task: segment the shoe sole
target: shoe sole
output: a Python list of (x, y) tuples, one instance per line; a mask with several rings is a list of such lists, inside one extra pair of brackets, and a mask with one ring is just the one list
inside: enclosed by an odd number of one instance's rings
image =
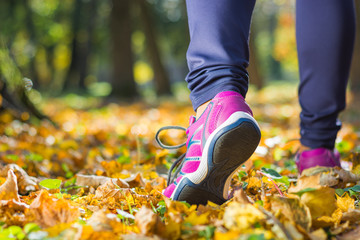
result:
[(204, 147), (203, 155), (198, 169), (194, 173), (186, 174), (177, 185), (172, 195), (172, 199), (180, 201), (185, 201), (191, 204), (201, 204), (206, 205), (208, 201), (218, 204), (222, 204), (227, 200), (228, 194), (228, 189), (233, 175), (241, 166), (253, 153), (258, 145), (261, 136), (259, 128), (255, 120), (249, 114), (242, 112), (236, 112), (229, 117), (223, 124), (210, 135)]

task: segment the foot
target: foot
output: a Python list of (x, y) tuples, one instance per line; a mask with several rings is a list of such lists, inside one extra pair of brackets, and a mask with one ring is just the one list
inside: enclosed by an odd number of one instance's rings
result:
[(297, 154), (295, 160), (299, 173), (301, 174), (303, 170), (313, 167), (319, 166), (324, 167), (334, 167), (338, 166), (341, 167), (340, 162), (340, 157), (339, 152), (324, 148), (317, 148), (310, 150), (300, 152), (302, 153)]
[(258, 124), (252, 116), (252, 112), (242, 96), (238, 93), (230, 91), (218, 93), (214, 99), (210, 102), (201, 116), (195, 121), (195, 117), (191, 117), (189, 127), (187, 131), (188, 138), (186, 143), (187, 149), (186, 154), (179, 167), (178, 174), (171, 183), (164, 191), (164, 195), (174, 200), (185, 201), (191, 204), (207, 204), (208, 200), (218, 204), (224, 203), (227, 199), (230, 182), (233, 175), (252, 154), (255, 150), (260, 140), (261, 135)]

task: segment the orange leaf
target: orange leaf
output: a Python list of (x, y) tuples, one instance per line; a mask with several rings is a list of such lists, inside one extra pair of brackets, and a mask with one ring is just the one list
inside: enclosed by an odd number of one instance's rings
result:
[(41, 190), (40, 194), (37, 197), (31, 204), (27, 216), (31, 217), (35, 217), (36, 222), (43, 227), (51, 227), (58, 224), (65, 223), (70, 223), (76, 220), (79, 216), (79, 210), (73, 206), (69, 200), (53, 198), (46, 190)]
[(11, 200), (20, 201), (20, 199), (18, 193), (17, 178), (14, 173), (13, 170), (9, 170), (7, 174), (7, 178), (4, 184), (0, 186), (0, 200)]

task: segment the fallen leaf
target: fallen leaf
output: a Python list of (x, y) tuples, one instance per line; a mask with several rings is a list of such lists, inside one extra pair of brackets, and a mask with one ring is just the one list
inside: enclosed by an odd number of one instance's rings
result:
[(259, 178), (255, 177), (251, 177), (248, 179), (248, 183), (247, 187), (248, 191), (252, 194), (257, 194), (261, 188), (261, 180)]
[(112, 214), (105, 211), (107, 210), (101, 210), (94, 212), (90, 218), (89, 217), (88, 224), (92, 227), (94, 231), (112, 231), (113, 229), (110, 223), (113, 221), (120, 223), (119, 219), (118, 218), (115, 214)]
[(360, 211), (359, 209), (355, 209), (349, 208), (348, 211), (343, 213), (342, 218), (341, 220), (344, 221), (350, 221), (351, 223), (355, 223), (360, 221)]
[(38, 188), (37, 184), (39, 181), (35, 178), (30, 176), (26, 173), (24, 169), (15, 164), (9, 164), (4, 167), (4, 168), (0, 170), (0, 176), (4, 177), (10, 169), (14, 172), (17, 177), (17, 182), (19, 190), (19, 193), (24, 195), (32, 191), (38, 190)]
[(309, 234), (310, 235), (310, 239), (313, 240), (326, 240), (328, 239), (328, 235), (327, 234), (324, 230), (320, 228), (321, 229), (318, 229), (314, 231)]
[(17, 178), (14, 173), (13, 170), (9, 169), (7, 173), (7, 178), (4, 184), (0, 186), (0, 200), (11, 200), (20, 201), (20, 199), (18, 193)]
[(285, 222), (284, 225), (284, 226), (289, 234), (290, 234), (293, 240), (303, 240), (304, 238), (304, 237), (297, 229), (293, 224), (289, 222)]
[(227, 239), (231, 240), (234, 239), (239, 239), (239, 235), (240, 237), (241, 233), (236, 231), (231, 231), (225, 232), (215, 231), (214, 236), (214, 240), (222, 240)]
[(327, 167), (313, 167), (315, 168), (310, 168), (303, 171), (301, 176), (313, 176), (320, 175), (320, 177), (319, 181), (313, 182), (313, 184), (317, 185), (334, 187), (341, 188), (345, 187), (347, 183), (355, 183), (360, 180), (360, 175), (357, 175), (351, 172), (350, 172), (338, 167), (333, 168)]
[(289, 198), (277, 196), (270, 196), (269, 200), (271, 207), (271, 212), (279, 218), (279, 213), (283, 217), (279, 220), (285, 219), (281, 222), (286, 222), (290, 221), (291, 222), (299, 225), (308, 232), (311, 226), (311, 217), (309, 208), (305, 205), (297, 198)]
[(303, 175), (298, 179), (297, 184), (296, 186), (291, 186), (288, 190), (289, 193), (296, 193), (301, 191), (305, 189), (317, 189), (321, 188), (321, 185), (319, 184), (320, 180), (320, 174), (316, 174), (318, 175), (313, 175), (309, 176)]
[(330, 229), (330, 233), (333, 235), (338, 235), (344, 232), (348, 231), (348, 230), (350, 227), (350, 222), (348, 221), (344, 222), (343, 224), (339, 224)]
[(337, 237), (338, 240), (351, 240), (360, 239), (360, 226), (357, 227), (357, 228), (349, 232)]
[(142, 207), (141, 207), (137, 214), (135, 216), (135, 221), (140, 230), (142, 234), (149, 236), (154, 235), (163, 235), (165, 232), (165, 226), (158, 215), (157, 215), (150, 209), (144, 206)]
[(79, 210), (71, 204), (71, 201), (62, 198), (58, 199), (51, 196), (49, 194), (46, 190), (42, 190), (39, 194), (35, 199), (30, 205), (30, 209), (28, 210), (26, 214), (29, 218), (34, 219), (36, 223), (37, 223), (43, 227), (50, 227), (62, 223), (70, 223), (76, 220), (79, 216)]
[(337, 204), (338, 208), (340, 208), (342, 212), (346, 212), (350, 209), (355, 209), (355, 200), (352, 198), (347, 194), (346, 193), (343, 197), (337, 196)]
[(225, 227), (231, 230), (239, 231), (243, 231), (248, 229), (250, 228), (256, 223), (260, 221), (265, 219), (265, 215), (255, 207), (253, 205), (249, 204), (243, 204), (236, 202), (231, 202), (227, 207), (225, 210), (224, 216), (223, 218)]
[(314, 220), (314, 224), (312, 224), (316, 227), (327, 227), (332, 226), (336, 227), (339, 225), (342, 218), (342, 213), (341, 209), (337, 208), (331, 215), (332, 216), (322, 216)]
[(245, 192), (242, 187), (240, 189), (236, 190), (235, 190), (234, 194), (233, 201), (238, 202), (242, 204), (251, 204), (251, 203), (248, 198)]
[(200, 214), (194, 211), (195, 212), (191, 212), (184, 220), (184, 222), (189, 223), (193, 225), (202, 225), (210, 223), (208, 217), (211, 212), (207, 212)]
[(302, 203), (306, 205), (309, 209), (311, 214), (312, 219), (315, 220), (320, 217), (325, 216), (330, 216), (334, 212), (336, 208), (335, 189), (327, 187), (322, 187), (318, 189), (313, 191), (304, 193), (301, 197), (300, 199)]
[(131, 193), (131, 190), (128, 188), (121, 188), (114, 183), (112, 179), (110, 179), (102, 185), (98, 187), (96, 191), (95, 192), (95, 198), (98, 199), (102, 199), (112, 197), (116, 199), (114, 200), (120, 200), (124, 198), (125, 198), (127, 193)]
[(128, 183), (130, 187), (130, 188), (139, 187), (145, 187), (145, 184), (142, 177), (140, 173), (139, 173), (134, 176), (124, 179), (124, 181)]
[(9, 200), (0, 200), (0, 204), (1, 210), (3, 210), (7, 208), (16, 211), (24, 211), (24, 210), (29, 208), (29, 205), (26, 204), (15, 200), (16, 199), (13, 199)]
[(89, 186), (96, 188), (101, 185), (105, 184), (107, 181), (111, 180), (114, 182), (113, 183), (122, 188), (129, 188), (129, 184), (124, 181), (125, 180), (113, 178), (101, 176), (91, 175), (76, 174), (76, 185), (79, 186), (86, 186), (91, 187)]

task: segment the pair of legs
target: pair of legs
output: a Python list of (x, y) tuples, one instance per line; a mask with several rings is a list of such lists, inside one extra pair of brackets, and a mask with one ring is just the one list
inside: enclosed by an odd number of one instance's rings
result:
[[(355, 25), (354, 4), (353, 0), (296, 0), (296, 36), (298, 52), (300, 76), (299, 99), (302, 110), (300, 117), (301, 121), (301, 143), (310, 148), (334, 148), (335, 139), (341, 124), (337, 119), (339, 112), (345, 108), (345, 94), (353, 48)], [(187, 55), (188, 64), (190, 71), (186, 79), (191, 92), (190, 97), (195, 111), (200, 106), (210, 100), (219, 92), (229, 90), (238, 92), (245, 97), (248, 87), (248, 77), (246, 69), (249, 61), (248, 40), (252, 13), (256, 0), (224, 0), (220, 1), (198, 0), (187, 0), (187, 5), (191, 40)]]
[[(191, 42), (187, 54), (189, 73), (186, 79), (191, 92), (190, 97), (194, 108), (197, 112), (197, 117), (191, 117), (188, 132), (187, 153), (177, 161), (178, 169), (173, 179), (169, 178), (167, 188), (164, 192), (165, 196), (198, 204), (206, 204), (208, 200), (220, 204), (227, 200), (228, 189), (232, 176), (256, 149), (260, 139), (260, 131), (249, 107), (244, 100), (248, 87), (248, 74), (246, 70), (249, 60), (248, 42), (252, 12), (256, 0), (187, 0), (187, 4)], [(340, 166), (339, 160), (333, 152), (336, 136), (341, 124), (337, 119), (339, 112), (345, 108), (345, 92), (353, 48), (355, 23), (353, 0), (297, 0), (296, 34), (300, 69), (299, 101), (302, 108), (300, 132), (302, 145), (315, 150), (303, 152), (297, 160), (299, 171), (314, 166)]]

